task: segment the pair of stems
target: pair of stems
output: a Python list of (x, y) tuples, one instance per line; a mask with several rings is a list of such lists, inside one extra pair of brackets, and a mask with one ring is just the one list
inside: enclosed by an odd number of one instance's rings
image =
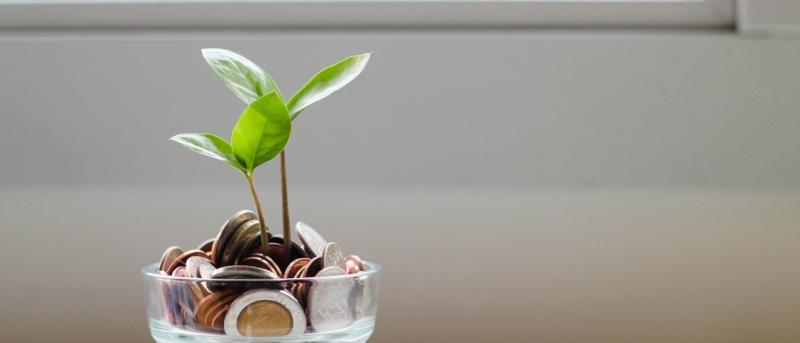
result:
[[(292, 244), (288, 202), (288, 195), (285, 158), (285, 151), (281, 151), (280, 156), (281, 190), (282, 196), (283, 235), (284, 245), (285, 263), (290, 263), (292, 255)], [(262, 251), (266, 256), (269, 238), (268, 236), (269, 232), (262, 209), (258, 195), (255, 188), (252, 172), (245, 175), (255, 203), (260, 225)]]

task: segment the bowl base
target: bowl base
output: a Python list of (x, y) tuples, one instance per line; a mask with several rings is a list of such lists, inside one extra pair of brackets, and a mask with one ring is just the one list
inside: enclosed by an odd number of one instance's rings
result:
[(361, 343), (366, 342), (374, 330), (375, 320), (366, 318), (355, 323), (345, 330), (322, 333), (311, 333), (294, 336), (256, 337), (240, 337), (206, 333), (182, 329), (162, 321), (150, 320), (150, 329), (153, 339), (158, 343), (275, 343), (283, 342), (308, 343), (320, 343), (324, 342), (337, 343)]

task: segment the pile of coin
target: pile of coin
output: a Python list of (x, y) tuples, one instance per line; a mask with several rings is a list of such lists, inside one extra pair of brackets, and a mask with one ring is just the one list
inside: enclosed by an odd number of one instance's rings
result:
[(257, 215), (246, 209), (235, 214), (223, 224), (217, 236), (201, 244), (198, 248), (186, 251), (174, 246), (167, 249), (160, 260), (159, 273), (178, 277), (161, 280), (159, 291), (165, 320), (174, 325), (204, 331), (236, 336), (270, 336), (295, 335), (307, 332), (324, 332), (343, 329), (352, 324), (358, 312), (352, 295), (357, 286), (353, 278), (323, 278), (327, 276), (354, 274), (367, 270), (365, 263), (356, 255), (345, 256), (337, 243), (329, 242), (310, 226), (302, 222), (297, 223), (296, 230), (301, 242), (286, 247), (281, 236), (269, 236), (267, 247), (263, 248)]

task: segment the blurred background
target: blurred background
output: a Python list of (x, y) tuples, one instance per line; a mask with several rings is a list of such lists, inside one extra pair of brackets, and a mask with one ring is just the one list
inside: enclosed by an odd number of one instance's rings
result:
[[(227, 137), (244, 106), (204, 63), (199, 49), (214, 46), (238, 51), (267, 69), (287, 93), (293, 93), (317, 70), (351, 54), (373, 51), (368, 69), (348, 87), (309, 109), (297, 120), (287, 151), (292, 220), (305, 220), (349, 252), (380, 263), (384, 267), (377, 329), (372, 342), (800, 342), (800, 41), (800, 4), (788, 0), (628, 1), (246, 1), (0, 1), (0, 327), (7, 342), (149, 342), (140, 271), (172, 244), (190, 248), (212, 236), (233, 212), (252, 205), (244, 179), (224, 164), (193, 154), (166, 140), (175, 133), (211, 131)], [(277, 167), (274, 163), (260, 169), (256, 179), (271, 225), (279, 227), (280, 215)]]

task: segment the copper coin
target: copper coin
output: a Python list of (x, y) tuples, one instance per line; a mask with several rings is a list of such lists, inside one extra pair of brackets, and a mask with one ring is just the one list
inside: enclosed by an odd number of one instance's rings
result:
[(298, 284), (299, 283), (291, 283), (288, 288), (287, 290), (296, 298), (297, 298), (296, 291)]
[[(305, 281), (294, 281), (293, 286), (292, 293), (301, 304), (304, 308), (306, 305), (306, 301), (305, 303), (306, 298), (304, 296)], [(306, 277), (305, 276), (309, 265), (305, 265), (296, 272), (294, 276), (295, 279)]]
[(305, 270), (302, 277), (312, 277), (316, 276), (317, 273), (324, 268), (323, 262), (323, 258), (321, 257), (316, 257), (312, 259), (311, 260)]
[(253, 212), (248, 210), (243, 210), (236, 213), (224, 223), (215, 239), (211, 250), (212, 260), (217, 266), (221, 266), (222, 253), (221, 248), (222, 250), (227, 242), (234, 233), (241, 225), (250, 220), (257, 219), (257, 215)]
[(304, 282), (299, 282), (296, 286), (293, 293), (294, 294), (296, 298), (304, 308), (307, 306), (307, 290), (309, 286)]
[(223, 329), (222, 323), (219, 318), (222, 316), (223, 320), (225, 315), (229, 309), (231, 304), (240, 296), (238, 293), (237, 295), (226, 298), (220, 305), (215, 308), (211, 309), (211, 310), (206, 320), (208, 325), (216, 329)]
[[(210, 328), (214, 328), (213, 323), (213, 319), (221, 312), (226, 310), (225, 306), (233, 302), (238, 296), (238, 294), (231, 294), (209, 305), (201, 318), (201, 324), (205, 326)], [(214, 329), (220, 329), (218, 326)]]
[(191, 257), (198, 256), (204, 257), (207, 255), (203, 251), (199, 250), (190, 250), (185, 252), (184, 252), (179, 256), (173, 260), (173, 261), (165, 271), (168, 273), (170, 273), (179, 266), (185, 265), (186, 260)]
[(228, 305), (234, 301), (238, 296), (238, 294), (231, 294), (211, 304), (210, 304), (207, 310), (202, 319), (202, 324), (213, 327), (213, 318), (220, 312), (226, 310), (225, 305)]
[(281, 269), (285, 268), (288, 264), (285, 257), (285, 248), (283, 244), (277, 243), (268, 243), (266, 255), (270, 257)]
[(269, 257), (264, 256), (264, 257), (251, 256), (239, 261), (239, 265), (246, 266), (251, 266), (265, 269), (270, 271), (274, 273), (279, 276), (281, 275), (279, 270), (276, 270), (275, 262), (268, 262)]
[(238, 265), (244, 265), (262, 268), (265, 269), (270, 270), (272, 267), (266, 260), (258, 257), (252, 256), (244, 258), (245, 259), (240, 260)]
[[(308, 255), (301, 245), (296, 240), (292, 240), (292, 259), (308, 257)], [(278, 243), (286, 246), (285, 241), (281, 235), (274, 235), (269, 240), (270, 243)]]
[(265, 269), (269, 270), (276, 274), (280, 276), (281, 275), (283, 274), (280, 267), (278, 265), (272, 258), (261, 253), (253, 253), (247, 258), (255, 258), (260, 260), (267, 266)]
[(237, 228), (235, 232), (227, 242), (222, 250), (221, 266), (233, 265), (245, 254), (247, 246), (245, 244), (249, 243), (253, 236), (259, 233), (260, 229), (260, 224), (258, 220), (249, 220)]
[(283, 277), (286, 278), (290, 278), (294, 276), (297, 272), (299, 270), (303, 267), (309, 264), (311, 260), (308, 258), (298, 258), (291, 262), (285, 269)]
[[(189, 282), (187, 283), (189, 290), (190, 288), (192, 298), (195, 304), (199, 303), (203, 298), (209, 294), (209, 292), (199, 284), (195, 282)], [(195, 305), (195, 309), (196, 311), (196, 307)]]
[(260, 257), (261, 258), (268, 262), (268, 264), (272, 267), (268, 270), (272, 271), (278, 275), (282, 275), (282, 273), (281, 269), (277, 263), (273, 259), (268, 256), (261, 254)]
[(208, 295), (198, 302), (195, 313), (195, 321), (199, 324), (205, 325), (204, 319), (208, 312), (209, 307), (220, 301), (225, 298), (236, 293), (236, 291), (232, 289), (228, 289), (217, 292), (212, 293)]
[(344, 268), (347, 274), (355, 274), (359, 272), (359, 271), (356, 261), (355, 263), (354, 261), (349, 259), (345, 261), (345, 268)]
[(203, 251), (207, 253), (211, 253), (212, 247), (215, 241), (215, 238), (210, 238), (199, 245), (197, 249)]
[(355, 262), (360, 272), (361, 271), (365, 271), (367, 270), (365, 262), (358, 256), (356, 255), (350, 255), (345, 259)]
[(308, 268), (308, 264), (302, 267), (298, 270), (297, 271), (293, 277), (294, 278), (304, 278)]
[(168, 248), (162, 255), (159, 265), (159, 271), (166, 271), (167, 267), (169, 267), (175, 259), (183, 253), (183, 250), (176, 246), (172, 246)]
[(231, 306), (231, 305), (235, 299), (234, 297), (230, 302), (226, 302), (220, 310), (219, 310), (210, 318), (209, 322), (211, 326), (215, 329), (220, 330), (224, 330), (224, 321), (225, 317)]

